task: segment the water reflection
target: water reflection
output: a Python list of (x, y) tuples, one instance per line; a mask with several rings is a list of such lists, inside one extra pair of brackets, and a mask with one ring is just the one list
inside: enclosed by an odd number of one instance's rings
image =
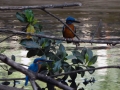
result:
[[(107, 50), (103, 49), (99, 49), (98, 51), (97, 49), (97, 55), (99, 56), (96, 64), (98, 68), (99, 67), (106, 66), (108, 65), (107, 62), (107, 58), (108, 60), (107, 55)], [(102, 69), (97, 72), (99, 76), (100, 75), (104, 75), (102, 76), (106, 75), (107, 71), (107, 69)], [(105, 44), (96, 44), (96, 46), (108, 46)]]

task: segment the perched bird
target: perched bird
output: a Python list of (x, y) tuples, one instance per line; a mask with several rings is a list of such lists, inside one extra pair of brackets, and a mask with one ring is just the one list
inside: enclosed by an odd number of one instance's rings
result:
[[(41, 58), (36, 58), (33, 62), (29, 67), (28, 69), (34, 72), (39, 72), (39, 70), (40, 70), (43, 63), (46, 62), (52, 62), (52, 60), (48, 60)], [(27, 86), (29, 79), (28, 75), (27, 77), (26, 75), (25, 82), (25, 86)]]
[[(73, 34), (76, 33), (76, 29), (75, 26), (73, 25), (73, 23), (81, 23), (78, 21), (75, 20), (75, 18), (71, 17), (71, 16), (67, 17), (67, 19), (66, 19), (66, 24), (71, 28), (73, 32), (71, 32), (71, 30), (66, 26), (65, 25), (63, 26), (63, 30), (62, 30), (63, 36), (64, 38), (66, 38), (66, 40), (72, 39), (73, 40), (74, 37), (76, 36)], [(67, 41), (67, 43), (72, 43), (70, 41)], [(73, 33), (73, 32), (75, 32)]]

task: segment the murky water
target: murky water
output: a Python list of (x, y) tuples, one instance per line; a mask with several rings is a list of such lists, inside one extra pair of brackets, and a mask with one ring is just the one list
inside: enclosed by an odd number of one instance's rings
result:
[[(14, 6), (27, 5), (35, 5), (40, 4), (38, 5), (55, 4), (59, 4), (77, 2), (83, 3), (81, 7), (74, 7), (59, 9), (50, 9), (48, 10), (58, 17), (62, 20), (65, 21), (66, 16), (72, 16), (82, 22), (79, 24), (75, 24), (77, 29), (77, 35), (81, 38), (90, 39), (91, 37), (91, 33), (95, 31), (97, 29), (100, 19), (102, 20), (102, 24), (99, 30), (95, 36), (95, 38), (100, 39), (110, 39), (119, 40), (120, 30), (120, 1), (118, 0), (64, 0), (43, 0), (45, 1), (39, 0), (25, 0), (22, 2), (19, 0), (1, 0), (0, 5), (3, 6), (9, 6), (16, 5)], [(84, 85), (80, 85), (80, 87), (84, 86), (86, 90), (119, 90), (120, 86), (120, 79), (119, 75), (120, 73), (119, 69), (102, 69), (104, 70), (99, 70), (95, 72), (95, 74), (86, 76), (89, 80), (91, 77), (95, 77), (96, 81), (94, 84), (90, 84), (85, 87), (85, 86)], [(106, 44), (93, 44), (93, 45), (84, 43), (86, 44), (81, 44), (81, 48), (85, 46), (90, 48), (93, 49), (94, 53), (95, 54), (99, 55), (98, 62), (97, 60), (96, 67), (112, 65), (116, 65), (120, 64), (120, 59), (119, 55), (120, 55), (119, 49), (120, 45), (119, 44), (115, 46), (109, 46)], [(58, 21), (54, 18), (48, 15), (44, 12), (40, 10), (34, 10), (35, 17), (39, 20), (43, 27), (43, 31), (48, 35), (54, 35), (57, 37), (62, 37), (62, 32), (61, 34), (62, 27), (63, 25)], [(13, 29), (20, 30), (22, 29), (20, 28), (25, 26), (25, 24), (21, 24), (15, 17), (15, 13), (18, 11), (14, 11), (10, 10), (12, 11), (0, 11), (0, 27), (2, 28), (6, 28), (11, 30)], [(13, 54), (19, 58), (17, 61), (22, 63), (29, 64), (29, 59), (25, 57), (26, 52), (20, 51), (22, 50), (19, 46), (18, 42), (10, 42), (10, 40), (7, 44), (5, 43), (0, 43), (2, 47), (2, 45), (4, 45), (9, 46), (8, 50), (4, 53), (10, 57)], [(74, 47), (71, 43), (68, 48), (68, 50), (70, 50), (74, 48)], [(82, 82), (82, 81), (81, 77), (78, 77), (77, 82)], [(13, 52), (13, 49), (15, 50), (18, 52)], [(21, 75), (22, 78), (25, 75)], [(5, 75), (1, 75), (1, 77), (3, 76)], [(23, 61), (27, 60), (26, 61), (26, 62)]]

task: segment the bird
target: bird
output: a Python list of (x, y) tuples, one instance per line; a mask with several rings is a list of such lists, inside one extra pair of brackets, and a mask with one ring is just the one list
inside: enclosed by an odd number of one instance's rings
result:
[[(74, 17), (71, 16), (69, 16), (66, 18), (66, 24), (72, 29), (72, 31), (66, 25), (63, 26), (62, 34), (63, 34), (63, 36), (66, 40), (72, 39), (73, 40), (74, 37), (75, 37), (75, 34), (74, 33), (76, 33), (76, 29), (73, 23), (80, 23), (80, 21), (77, 21), (77, 20), (76, 21)], [(67, 41), (67, 43), (71, 43), (70, 41)], [(73, 33), (73, 32), (75, 32)], [(73, 32), (72, 32), (73, 31)]]
[[(37, 73), (38, 72), (40, 71), (41, 67), (44, 62), (52, 62), (54, 60), (48, 60), (41, 58), (36, 58), (36, 60), (35, 58), (33, 62), (28, 68), (28, 70), (30, 70)], [(28, 85), (29, 77), (27, 75), (25, 79), (25, 84), (23, 85), (27, 86)]]

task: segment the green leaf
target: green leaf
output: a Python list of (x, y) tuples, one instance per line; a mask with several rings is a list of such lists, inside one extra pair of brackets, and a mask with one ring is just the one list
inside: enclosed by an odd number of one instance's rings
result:
[(38, 56), (42, 56), (44, 53), (44, 49), (38, 49), (37, 54)]
[(39, 40), (40, 47), (41, 45), (43, 49), (44, 48), (50, 45), (50, 40), (46, 38), (41, 38), (41, 40)]
[(95, 68), (94, 66), (88, 66), (87, 69), (94, 69), (87, 72), (91, 73), (89, 74), (93, 74), (95, 71), (94, 67)]
[(64, 69), (64, 67), (68, 68), (70, 65), (66, 62), (62, 62), (62, 66)]
[(79, 60), (77, 59), (72, 59), (73, 64), (78, 64), (79, 62)]
[(82, 56), (82, 54), (78, 51), (74, 50), (76, 51), (72, 51), (73, 55), (76, 56), (77, 60), (78, 58), (81, 64), (82, 63), (84, 62), (84, 56)]
[[(61, 59), (63, 60), (66, 56), (66, 52), (65, 51), (63, 52), (59, 50), (58, 49), (56, 55), (57, 57), (55, 58)], [(59, 57), (60, 58), (58, 58), (58, 57)]]
[(93, 56), (93, 52), (89, 49), (87, 49), (87, 53), (89, 58), (89, 61)]
[(87, 48), (83, 47), (85, 48), (83, 48), (81, 53), (84, 58), (85, 58), (85, 55), (87, 51)]
[(14, 62), (15, 60), (15, 56), (13, 55), (11, 55), (11, 58)]
[(41, 24), (38, 23), (34, 24), (34, 25), (36, 32), (36, 33), (41, 32), (42, 28), (43, 28)]
[(90, 59), (90, 60), (88, 64), (88, 66), (90, 66), (94, 64), (95, 64), (96, 60), (97, 62), (97, 57), (99, 56), (96, 55), (94, 56)]
[(49, 56), (49, 59), (54, 60), (55, 58), (55, 54), (52, 52), (48, 52), (47, 55), (48, 58)]
[(53, 69), (54, 72), (58, 72), (59, 71), (62, 64), (61, 65), (61, 60), (60, 60), (56, 62), (55, 61), (55, 65)]
[(37, 49), (31, 49), (33, 50), (29, 50), (27, 54), (28, 59), (29, 58), (36, 55), (38, 51)]
[(28, 22), (31, 23), (34, 21), (34, 15), (32, 10), (25, 10), (24, 12)]
[(74, 50), (73, 52), (72, 50), (73, 55), (77, 57), (80, 56), (80, 52), (76, 50)]
[[(78, 70), (83, 70), (83, 68), (79, 66), (76, 66), (75, 69)], [(82, 74), (84, 72), (78, 72), (78, 74)]]
[(24, 14), (22, 14), (18, 12), (16, 14), (16, 18), (21, 22), (25, 22), (23, 23), (27, 22), (27, 19)]
[(75, 59), (77, 58), (73, 55), (70, 55), (65, 57), (68, 59)]
[(67, 66), (63, 68), (64, 70), (64, 72), (68, 72), (71, 71), (71, 65)]
[[(77, 73), (73, 73), (75, 74), (70, 74), (70, 79), (71, 77), (72, 81), (76, 81), (75, 80), (77, 76)], [(71, 71), (74, 71), (75, 70), (72, 66), (71, 69)]]
[(65, 52), (65, 47), (61, 44), (60, 43), (59, 49), (60, 51)]
[(85, 55), (86, 63), (89, 61), (89, 56), (87, 52)]
[(20, 42), (20, 44), (24, 46), (25, 48), (30, 49), (35, 49), (40, 47), (38, 43), (35, 42), (31, 39), (22, 39)]

